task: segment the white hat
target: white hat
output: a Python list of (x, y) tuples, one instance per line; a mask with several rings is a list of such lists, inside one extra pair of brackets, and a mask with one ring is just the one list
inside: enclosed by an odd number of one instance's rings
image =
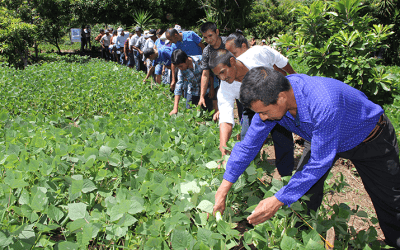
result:
[(121, 27), (117, 29), (118, 36), (119, 35), (122, 33), (123, 29), (123, 27), (122, 29)]
[(181, 30), (181, 26), (177, 24), (174, 26), (174, 30), (175, 28), (179, 33)]
[(264, 43), (267, 41), (264, 39), (261, 41)]
[(164, 32), (160, 38), (160, 40), (164, 41), (167, 45), (169, 42), (169, 41), (166, 37), (166, 33)]

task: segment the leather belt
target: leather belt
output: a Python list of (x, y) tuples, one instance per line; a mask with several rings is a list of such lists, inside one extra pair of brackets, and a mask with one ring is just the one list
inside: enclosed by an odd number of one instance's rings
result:
[(380, 117), (379, 121), (378, 121), (376, 126), (375, 127), (363, 142), (365, 143), (374, 139), (379, 135), (383, 128), (386, 123), (386, 121), (384, 121), (384, 115), (383, 113)]

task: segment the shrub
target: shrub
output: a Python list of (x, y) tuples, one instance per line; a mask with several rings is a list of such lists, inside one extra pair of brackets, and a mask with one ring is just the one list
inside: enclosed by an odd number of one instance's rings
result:
[(374, 53), (381, 48), (386, 48), (385, 41), (393, 32), (390, 31), (393, 25), (369, 25), (373, 19), (367, 15), (360, 16), (360, 12), (364, 7), (360, 0), (341, 0), (334, 2), (316, 1), (309, 6), (303, 6), (297, 10), (302, 16), (298, 20), (299, 27), (294, 35), (283, 35), (279, 37), (278, 44), (286, 48), (291, 48), (287, 51), (282, 51), (289, 56), (293, 56), (304, 59), (310, 67), (308, 75), (321, 75), (338, 79), (363, 91), (372, 100), (379, 103), (383, 103), (388, 101), (387, 97), (391, 95), (390, 91), (392, 82), (391, 76), (385, 72), (383, 68), (377, 67), (381, 59), (374, 57)]
[(36, 26), (31, 24), (24, 23), (21, 19), (13, 17), (10, 13), (6, 8), (0, 8), (0, 52), (5, 58), (9, 65), (18, 68), (22, 68), (27, 65), (28, 55), (28, 48), (33, 45), (36, 30)]

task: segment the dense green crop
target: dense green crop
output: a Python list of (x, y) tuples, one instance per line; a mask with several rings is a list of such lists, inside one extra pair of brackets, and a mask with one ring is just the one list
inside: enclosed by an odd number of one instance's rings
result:
[[(337, 233), (336, 248), (343, 249), (349, 245), (361, 249), (377, 248), (376, 232), (373, 227), (359, 233), (347, 225), (350, 215), (357, 213), (360, 217), (367, 217), (365, 212), (352, 210), (343, 204), (321, 209), (320, 213), (305, 218), (316, 229), (299, 231), (294, 226), (299, 220), (291, 209), (301, 212), (302, 206), (299, 201), (290, 208), (284, 207), (270, 220), (253, 228), (247, 225), (244, 235), (234, 228), (247, 217), (261, 199), (271, 196), (289, 180), (272, 180), (264, 185), (260, 180), (271, 175), (273, 168), (267, 161), (257, 158), (235, 184), (228, 197), (227, 208), (222, 220), (218, 221), (211, 215), (215, 193), (221, 181), (224, 170), (217, 168), (219, 138), (217, 124), (209, 121), (207, 115), (198, 110), (189, 110), (172, 117), (168, 115), (172, 105), (172, 99), (167, 86), (161, 86), (151, 89), (149, 85), (142, 83), (143, 74), (136, 74), (130, 69), (97, 60), (92, 60), (84, 64), (60, 62), (27, 67), (23, 72), (4, 67), (0, 75), (0, 248), (11, 249), (105, 249), (114, 248), (137, 249), (229, 249), (240, 244), (249, 249), (248, 243), (259, 249), (325, 249), (318, 233), (322, 235), (333, 225)], [(344, 184), (340, 182), (327, 186), (327, 190), (341, 190)]]

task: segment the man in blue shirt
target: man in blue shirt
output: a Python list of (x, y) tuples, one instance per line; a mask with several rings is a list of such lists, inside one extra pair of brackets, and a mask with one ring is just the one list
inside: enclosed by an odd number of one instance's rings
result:
[(152, 75), (155, 69), (154, 65), (164, 65), (168, 68), (172, 67), (171, 66), (171, 62), (172, 48), (167, 46), (162, 46), (156, 51), (152, 48), (146, 48), (143, 53), (144, 57), (149, 59), (153, 61), (153, 65), (147, 74), (147, 75), (143, 81), (144, 82)]
[(305, 194), (313, 194), (310, 201), (313, 211), (318, 208), (322, 200), (323, 184), (330, 169), (337, 157), (343, 157), (351, 160), (355, 166), (374, 205), (381, 228), (388, 244), (400, 248), (400, 180), (399, 157), (396, 134), (391, 123), (380, 106), (368, 100), (363, 93), (337, 80), (320, 77), (312, 77), (305, 75), (292, 75), (285, 77), (277, 71), (263, 67), (257, 67), (249, 71), (244, 78), (240, 92), (240, 99), (243, 104), (257, 113), (254, 117), (244, 140), (236, 144), (227, 163), (224, 179), (216, 194), (214, 211), (224, 212), (226, 195), (232, 185), (244, 171), (259, 151), (270, 130), (278, 123), (282, 126), (311, 142), (311, 154), (307, 163), (293, 175), (288, 184), (282, 188), (273, 196), (262, 200), (247, 220), (254, 225), (261, 223), (273, 216), (281, 206), (285, 205), (289, 206)]
[[(188, 56), (193, 55), (202, 55), (203, 50), (206, 46), (201, 42), (202, 40), (195, 32), (191, 31), (178, 32), (175, 28), (169, 28), (165, 33), (167, 38), (172, 45), (171, 46), (173, 50), (180, 49), (185, 52)], [(171, 86), (172, 91), (175, 87), (176, 81), (175, 76), (176, 72), (174, 65), (172, 65), (171, 70), (172, 75)]]

